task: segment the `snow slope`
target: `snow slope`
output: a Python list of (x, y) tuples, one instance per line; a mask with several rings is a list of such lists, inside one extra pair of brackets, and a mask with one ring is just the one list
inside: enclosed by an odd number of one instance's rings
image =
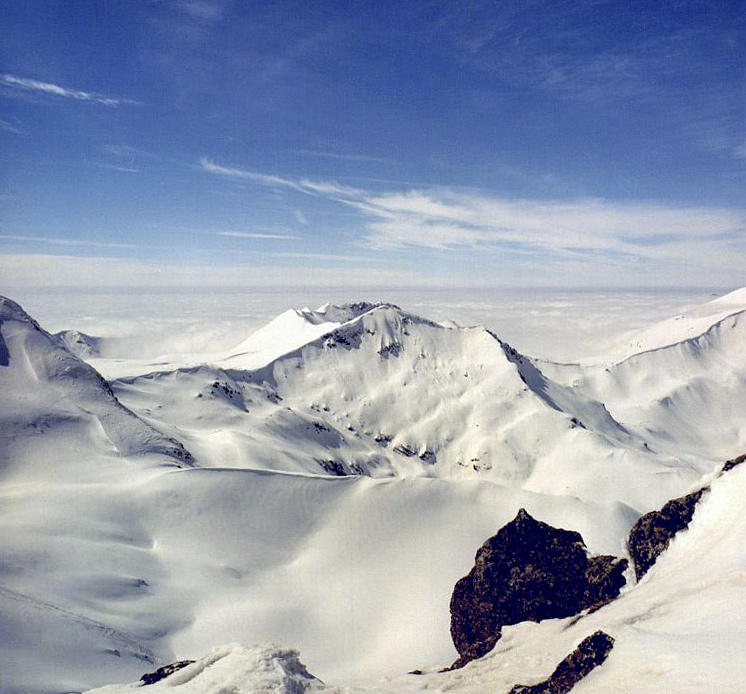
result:
[[(18, 439), (31, 432), (47, 432), (43, 442), (30, 438), (48, 449), (60, 442), (53, 441), (61, 428), (67, 431), (66, 436), (78, 436), (86, 438), (102, 449), (112, 450), (122, 456), (145, 455), (166, 456), (172, 464), (188, 464), (191, 456), (179, 443), (164, 436), (119, 403), (107, 382), (90, 366), (73, 355), (46, 332), (16, 304), (8, 299), (0, 298), (0, 385), (5, 399), (0, 422), (0, 431), (13, 447), (14, 440)], [(18, 466), (20, 461), (8, 453), (1, 462), (5, 474), (9, 465)]]
[[(696, 478), (669, 457), (653, 455), (639, 438), (633, 436), (611, 416), (602, 402), (549, 379), (532, 363), (483, 327), (463, 328), (433, 323), (388, 304), (333, 308), (334, 317), (348, 321), (330, 325), (318, 320), (319, 312), (289, 312), (263, 330), (253, 344), (266, 346), (247, 353), (244, 346), (214, 366), (161, 370), (138, 377), (116, 379), (112, 384), (123, 402), (185, 442), (202, 465), (317, 473), (445, 477), (450, 478), (478, 477), (543, 493), (570, 493), (584, 498), (621, 500), (638, 508), (653, 508), (671, 490)], [(319, 332), (323, 333), (289, 352), (283, 352), (290, 345)], [(291, 337), (282, 337), (289, 324), (301, 329)], [(282, 354), (268, 360), (272, 346)], [(238, 367), (264, 362), (261, 368)]]
[(646, 349), (615, 363), (593, 367), (541, 364), (552, 377), (590, 398), (602, 401), (617, 421), (656, 452), (679, 457), (702, 470), (701, 461), (707, 461), (708, 467), (746, 451), (746, 350), (746, 291), (739, 290), (649, 330), (636, 342)]
[(695, 339), (707, 332), (714, 326), (727, 318), (746, 311), (746, 287), (719, 297), (709, 302), (695, 306), (684, 312), (649, 328), (634, 333), (621, 340), (614, 350), (618, 353), (620, 359), (644, 352), (658, 349)]
[[(740, 468), (717, 480), (691, 527), (691, 551), (678, 550), (679, 538), (656, 567), (618, 602), (573, 624), (566, 620), (510, 627), (496, 652), (456, 673), (398, 678), (411, 669), (443, 666), (456, 659), (448, 629), (448, 603), (454, 583), (470, 569), (477, 548), (523, 506), (537, 519), (581, 532), (591, 552), (622, 555), (625, 535), (639, 515), (688, 490), (716, 458), (733, 457), (740, 433), (728, 432), (742, 412), (726, 400), (738, 398), (744, 369), (739, 316), (712, 325), (698, 338), (595, 368), (528, 360), (485, 329), (433, 323), (388, 304), (360, 304), (289, 312), (211, 363), (121, 363), (111, 385), (37, 326), (13, 301), (0, 304), (0, 432), (3, 437), (0, 530), (0, 654), (4, 693), (79, 691), (117, 681), (133, 681), (169, 661), (207, 656), (184, 691), (300, 691), (324, 686), (301, 673), (289, 651), (220, 645), (275, 642), (300, 651), (309, 668), (332, 688), (346, 681), (369, 691), (509, 689), (514, 683), (543, 679), (580, 640), (599, 627), (618, 637), (617, 649), (593, 678), (610, 677), (599, 691), (625, 691), (640, 678), (643, 692), (662, 682), (693, 693), (699, 666), (717, 684), (739, 685), (738, 673), (726, 665), (741, 637), (731, 607), (741, 605), (744, 537), (734, 514), (745, 476)], [(697, 397), (728, 423), (697, 428)], [(701, 654), (685, 642), (686, 628), (701, 637)], [(641, 656), (650, 650), (661, 658), (647, 669)], [(680, 391), (667, 407), (658, 401)]]
[[(746, 636), (742, 616), (746, 603), (746, 529), (741, 517), (741, 500), (746, 492), (746, 469), (742, 466), (714, 481), (710, 492), (703, 498), (688, 529), (679, 533), (640, 584), (625, 587), (622, 597), (596, 612), (580, 617), (505, 627), (495, 650), (455, 672), (429, 672), (363, 683), (343, 691), (412, 694), (423, 691), (477, 694), (487, 691), (507, 694), (515, 683), (534, 684), (546, 679), (560, 660), (588, 635), (601, 628), (616, 641), (608, 660), (573, 689), (573, 693), (616, 694), (620, 692), (703, 694), (746, 690), (746, 670), (743, 666), (742, 649)], [(234, 686), (236, 692), (289, 691), (329, 691), (317, 680), (310, 680), (304, 667), (277, 667), (278, 650), (267, 647), (242, 648), (234, 646), (217, 649), (167, 684), (169, 691), (213, 694)], [(121, 685), (97, 690), (97, 694), (123, 694), (136, 685)], [(287, 679), (299, 670), (302, 678), (297, 690), (287, 686)], [(217, 661), (227, 664), (230, 656), (232, 666), (220, 669), (211, 665)], [(272, 682), (267, 687), (269, 669)]]

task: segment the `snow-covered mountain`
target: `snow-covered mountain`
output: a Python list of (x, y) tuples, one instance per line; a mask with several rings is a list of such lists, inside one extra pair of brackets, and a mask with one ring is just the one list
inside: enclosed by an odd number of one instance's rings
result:
[[(563, 482), (562, 492), (594, 500), (611, 499), (652, 508), (671, 490), (659, 482), (650, 486), (645, 478), (672, 477), (672, 486), (681, 485), (681, 468), (674, 458), (654, 454), (611, 415), (601, 400), (548, 378), (538, 366), (483, 327), (444, 326), (415, 316), (392, 305), (357, 304), (350, 306), (287, 312), (212, 365), (156, 371), (112, 381), (119, 398), (135, 410), (155, 419), (194, 452), (201, 465), (270, 469), (306, 473), (487, 479), (543, 493), (556, 493), (559, 479)], [(637, 478), (639, 488), (625, 494), (631, 478)]]
[(84, 360), (90, 358), (101, 357), (101, 351), (100, 346), (101, 340), (76, 330), (65, 330), (53, 335), (61, 345), (69, 350), (70, 352)]
[[(201, 656), (220, 644), (276, 642), (300, 650), (310, 671), (331, 683), (396, 675), (418, 667), (448, 665), (457, 655), (450, 641), (448, 603), (455, 582), (468, 571), (477, 547), (522, 508), (551, 525), (580, 531), (591, 552), (623, 556), (626, 533), (638, 517), (699, 484), (703, 475), (746, 449), (742, 305), (738, 295), (677, 322), (682, 338), (601, 366), (552, 364), (521, 355), (486, 328), (434, 323), (390, 304), (357, 304), (288, 311), (223, 355), (125, 363), (83, 353), (83, 361), (7, 299), (0, 302), (0, 402), (3, 550), (0, 596), (3, 691), (69, 691), (134, 679), (166, 662)], [(738, 605), (743, 536), (734, 512), (743, 470), (717, 480), (686, 537), (693, 536), (691, 553), (671, 547), (664, 561), (615, 603), (575, 623), (560, 620), (510, 627), (494, 652), (454, 673), (392, 679), (385, 691), (492, 689), (514, 684), (554, 664), (595, 627), (630, 636), (616, 671), (613, 656), (601, 669), (609, 692), (634, 671), (644, 685), (675, 680), (680, 691), (708, 691), (680, 686), (682, 677), (673, 665), (636, 671), (635, 654), (652, 646), (684, 668), (686, 649), (676, 650), (687, 628), (704, 628), (689, 608), (701, 597), (701, 618), (712, 622), (712, 641), (739, 633), (721, 598)], [(288, 652), (225, 648), (210, 662), (263, 663), (294, 662)], [(323, 686), (295, 668), (286, 687)], [(690, 666), (713, 669), (723, 659), (708, 650)], [(731, 668), (715, 682), (738, 682)]]
[(589, 398), (602, 400), (616, 419), (632, 434), (657, 452), (677, 456), (695, 466), (705, 460), (715, 463), (746, 449), (746, 313), (746, 290), (738, 290), (646, 330), (630, 341), (642, 350), (613, 364), (585, 368), (546, 364), (542, 366), (555, 378), (569, 384)]

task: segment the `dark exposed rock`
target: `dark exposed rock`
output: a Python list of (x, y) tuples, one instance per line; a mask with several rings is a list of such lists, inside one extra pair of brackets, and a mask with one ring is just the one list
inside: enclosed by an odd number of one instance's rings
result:
[(401, 444), (394, 447), (393, 450), (394, 452), (407, 457), (412, 457), (418, 454), (412, 447), (405, 444)]
[(618, 596), (621, 589), (625, 584), (626, 580), (623, 575), (628, 565), (627, 559), (618, 559), (611, 555), (601, 555), (588, 558), (588, 564), (585, 574), (586, 587), (581, 600), (582, 604), (592, 611), (597, 610)]
[(510, 694), (566, 694), (582, 679), (586, 676), (596, 667), (605, 661), (614, 645), (614, 639), (603, 631), (598, 631), (582, 641), (575, 650), (566, 657), (556, 668), (549, 678), (538, 684), (530, 686), (526, 685), (516, 685), (511, 689)]
[[(680, 531), (687, 527), (692, 519), (698, 503), (704, 494), (711, 488), (707, 485), (701, 489), (688, 495), (667, 502), (660, 510), (647, 513), (638, 520), (630, 531), (627, 542), (629, 553), (633, 561), (636, 577), (638, 581), (644, 576), (660, 555), (668, 546), (672, 538)], [(746, 462), (746, 453), (726, 462), (719, 474), (723, 474)]]
[(691, 494), (669, 501), (658, 511), (654, 511), (646, 514), (639, 519), (632, 528), (628, 537), (628, 549), (634, 565), (636, 577), (638, 581), (643, 577), (654, 563), (659, 555), (665, 550), (676, 533), (688, 526), (694, 514), (697, 503), (708, 488), (703, 488)]
[(344, 463), (331, 459), (327, 460), (316, 460), (317, 463), (329, 474), (336, 476), (346, 476), (348, 473)]
[(555, 528), (533, 518), (522, 508), (513, 520), (502, 528), (478, 550), (474, 567), (468, 575), (457, 582), (451, 600), (451, 635), (460, 656), (451, 668), (457, 668), (489, 652), (501, 636), (502, 625), (572, 616), (588, 608), (596, 609), (617, 596), (625, 581), (623, 574), (627, 566), (626, 560), (608, 556), (589, 557), (582, 536), (578, 532)]
[(181, 669), (195, 662), (192, 660), (184, 660), (167, 665), (160, 668), (156, 671), (152, 673), (147, 673), (142, 676), (140, 680), (145, 685), (150, 685), (162, 680)]
[(745, 454), (733, 459), (726, 462), (722, 470), (723, 473), (728, 471), (745, 462), (746, 462), (746, 454)]

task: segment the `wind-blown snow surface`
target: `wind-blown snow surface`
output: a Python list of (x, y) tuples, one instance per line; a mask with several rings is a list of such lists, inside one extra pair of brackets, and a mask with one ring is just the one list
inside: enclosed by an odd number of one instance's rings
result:
[[(580, 531), (592, 552), (622, 554), (625, 534), (638, 516), (683, 493), (716, 464), (745, 450), (742, 296), (729, 298), (726, 317), (719, 307), (699, 310), (682, 343), (660, 344), (618, 363), (590, 368), (539, 362), (521, 355), (486, 329), (434, 323), (391, 305), (359, 304), (289, 312), (209, 363), (135, 362), (85, 357), (111, 384), (34, 323), (15, 303), (5, 300), (0, 307), (0, 401), (3, 549), (0, 642), (4, 691), (70, 691), (135, 679), (160, 663), (201, 656), (219, 644), (275, 642), (300, 650), (309, 670), (329, 683), (392, 676), (421, 666), (449, 664), (455, 657), (448, 629), (448, 603), (454, 583), (469, 570), (476, 549), (521, 507), (547, 523)], [(498, 688), (543, 677), (586, 635), (603, 626), (619, 643), (595, 678), (609, 677), (606, 692), (644, 667), (640, 653), (664, 654), (642, 679), (695, 692), (696, 672), (721, 668), (718, 682), (738, 683), (727, 641), (744, 642), (730, 614), (744, 599), (741, 579), (744, 536), (733, 515), (744, 473), (738, 469), (716, 482), (689, 534), (697, 555), (669, 549), (663, 562), (617, 603), (568, 627), (568, 620), (512, 627), (493, 654), (457, 673), (391, 680), (386, 690)], [(219, 661), (240, 663), (272, 660), (267, 650), (226, 650)], [(686, 628), (702, 637), (701, 656), (687, 658)], [(712, 309), (713, 323), (696, 322)]]

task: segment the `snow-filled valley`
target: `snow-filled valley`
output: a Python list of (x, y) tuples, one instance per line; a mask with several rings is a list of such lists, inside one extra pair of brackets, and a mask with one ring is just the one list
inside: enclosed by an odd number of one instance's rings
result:
[[(580, 641), (600, 628), (617, 640), (610, 657), (572, 690), (579, 692), (712, 692), (746, 690), (742, 651), (746, 643), (746, 527), (740, 513), (746, 487), (746, 465), (719, 475), (724, 462), (746, 452), (746, 290), (739, 290), (620, 340), (605, 363), (560, 363), (520, 353), (489, 328), (434, 321), (393, 304), (364, 302), (289, 310), (221, 352), (129, 359), (101, 352), (99, 337), (78, 330), (50, 335), (14, 301), (0, 298), (0, 487), (3, 559), (0, 565), (0, 692), (79, 692), (106, 685), (107, 694), (129, 691), (142, 674), (179, 660), (197, 660), (156, 685), (189, 692), (501, 692), (543, 680)], [(523, 509), (548, 525), (579, 531), (591, 553), (627, 557), (626, 536), (639, 517), (710, 483), (692, 519), (638, 584), (630, 568), (620, 598), (586, 615), (506, 626), (494, 651), (456, 671), (438, 672), (458, 657), (449, 632), (449, 601), (456, 582), (470, 571), (478, 547)]]

